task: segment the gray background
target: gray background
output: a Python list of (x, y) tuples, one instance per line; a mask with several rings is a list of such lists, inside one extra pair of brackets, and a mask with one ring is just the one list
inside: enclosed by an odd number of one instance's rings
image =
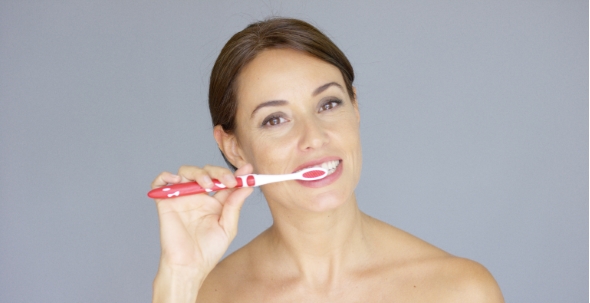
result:
[[(295, 1), (178, 1), (174, 3), (139, 1), (0, 1), (0, 302), (148, 302), (159, 255), (158, 222), (154, 204), (145, 195), (153, 178), (162, 170), (175, 171), (181, 164), (224, 164), (214, 144), (206, 102), (209, 72), (221, 47), (231, 35), (253, 21), (273, 14), (303, 18), (326, 32), (347, 53), (357, 72), (356, 84), (361, 109), (364, 168), (357, 194), (362, 210), (457, 255), (480, 261), (495, 275), (508, 302), (588, 302), (588, 1)], [(272, 223), (260, 191), (247, 201), (241, 220), (239, 234), (230, 250), (238, 248)]]

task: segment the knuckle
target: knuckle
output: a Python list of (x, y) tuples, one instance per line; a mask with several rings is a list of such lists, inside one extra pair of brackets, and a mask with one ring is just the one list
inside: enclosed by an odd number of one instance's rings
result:
[(207, 166), (204, 166), (204, 170), (211, 175), (217, 177), (221, 176), (228, 173), (229, 172), (228, 170), (218, 166), (209, 165), (205, 165)]
[(164, 182), (163, 180), (166, 175), (170, 173), (166, 172), (162, 172), (152, 181), (151, 186), (153, 188), (157, 187)]
[(210, 165), (208, 164), (204, 166), (203, 169), (206, 170), (210, 171), (211, 170), (215, 170), (216, 168), (216, 166)]
[(178, 174), (184, 176), (190, 176), (197, 175), (203, 171), (199, 168), (195, 166), (184, 165), (180, 167), (178, 171)]
[(185, 172), (191, 169), (192, 168), (194, 167), (191, 167), (193, 166), (183, 165), (179, 167), (178, 172), (180, 173)]

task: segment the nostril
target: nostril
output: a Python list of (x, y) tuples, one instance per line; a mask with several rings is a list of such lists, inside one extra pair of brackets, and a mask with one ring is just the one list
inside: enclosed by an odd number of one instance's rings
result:
[(319, 121), (315, 121), (310, 119), (303, 123), (299, 124), (301, 128), (300, 147), (301, 150), (307, 151), (319, 148), (326, 144), (328, 140), (328, 136), (325, 130), (322, 125)]

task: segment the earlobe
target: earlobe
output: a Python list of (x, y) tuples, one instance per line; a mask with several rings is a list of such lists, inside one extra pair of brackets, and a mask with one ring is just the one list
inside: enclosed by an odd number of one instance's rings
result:
[(236, 137), (234, 134), (230, 134), (224, 131), (221, 125), (216, 125), (213, 130), (213, 134), (219, 148), (224, 155), (227, 161), (229, 161), (233, 166), (238, 168), (246, 164), (240, 151), (240, 147)]

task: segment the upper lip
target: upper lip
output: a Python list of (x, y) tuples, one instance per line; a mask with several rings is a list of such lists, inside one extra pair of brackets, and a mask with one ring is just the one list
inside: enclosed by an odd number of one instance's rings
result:
[(293, 172), (293, 173), (309, 167), (314, 167), (312, 166), (320, 165), (325, 162), (336, 160), (342, 161), (341, 160), (341, 158), (334, 156), (328, 156), (330, 157), (326, 157), (315, 160), (310, 161), (303, 164), (297, 167)]

